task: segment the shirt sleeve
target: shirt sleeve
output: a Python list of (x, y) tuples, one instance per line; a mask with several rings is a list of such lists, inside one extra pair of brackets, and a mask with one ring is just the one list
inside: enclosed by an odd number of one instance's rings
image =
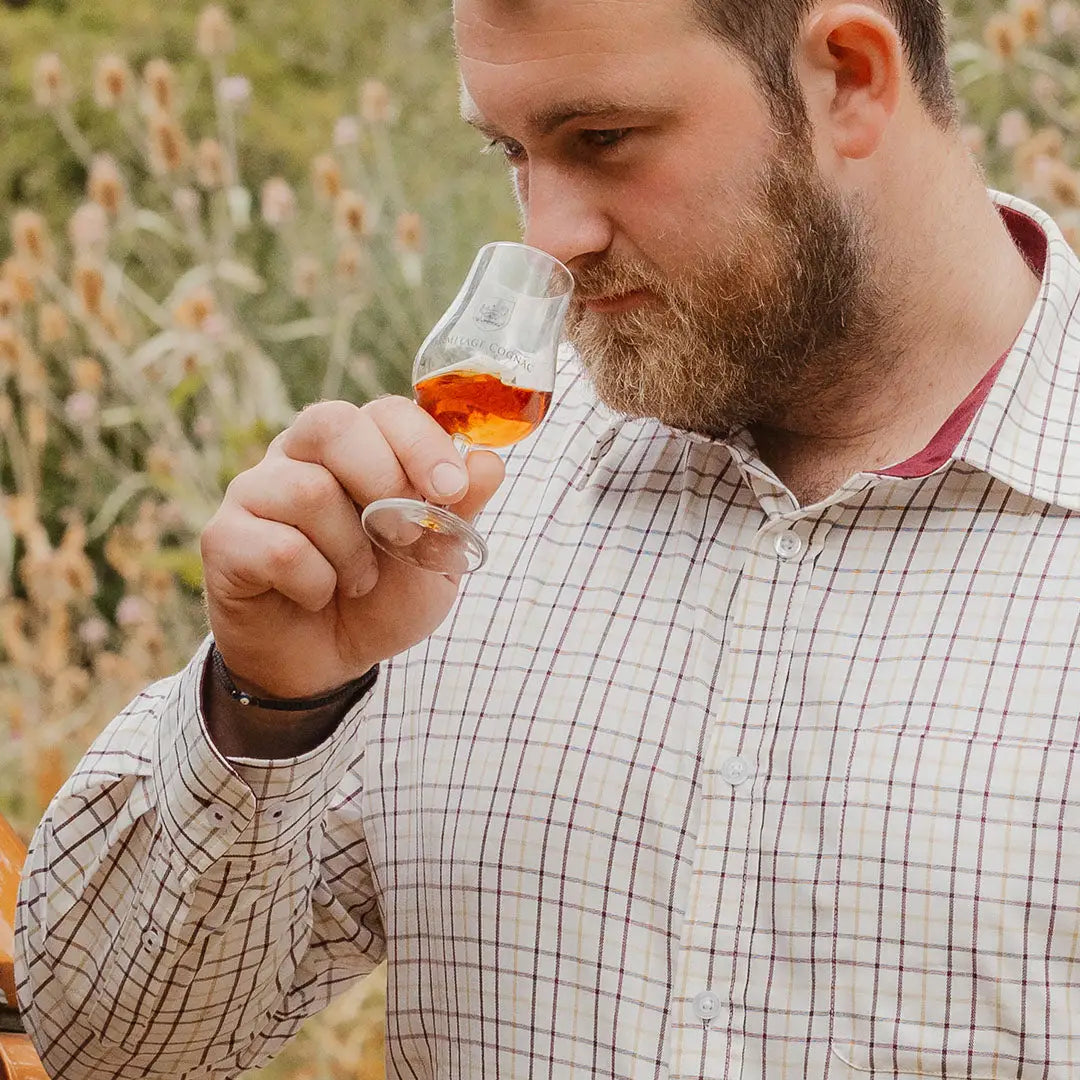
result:
[(51, 804), (32, 840), (20, 891), (16, 922), (16, 977), (26, 1025), (50, 1075), (70, 1080), (117, 1078), (226, 1078), (264, 1062), (345, 984), (374, 967), (385, 953), (385, 939), (360, 815), (362, 756), (359, 734), (371, 693), (355, 705), (328, 741), (303, 756), (283, 761), (226, 761), (209, 741), (201, 712), (200, 685), (210, 646), (208, 639), (184, 671), (148, 688), (108, 726)]

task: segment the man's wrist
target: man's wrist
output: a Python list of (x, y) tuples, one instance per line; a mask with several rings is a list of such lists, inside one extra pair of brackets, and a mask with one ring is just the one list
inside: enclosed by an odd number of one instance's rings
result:
[(373, 687), (377, 677), (378, 664), (363, 677), (349, 684), (350, 693), (330, 695), (328, 703), (312, 709), (280, 708), (265, 708), (256, 703), (260, 698), (232, 692), (214, 668), (214, 651), (213, 647), (203, 671), (201, 695), (206, 728), (212, 742), (223, 757), (271, 760), (294, 758), (314, 750), (331, 736), (354, 705)]

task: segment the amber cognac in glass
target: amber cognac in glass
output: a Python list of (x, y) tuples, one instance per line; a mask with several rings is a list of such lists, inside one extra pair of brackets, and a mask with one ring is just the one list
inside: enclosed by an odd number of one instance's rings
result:
[[(559, 261), (541, 251), (522, 244), (499, 242), (481, 248), (459, 293), (417, 352), (413, 370), (414, 399), (451, 435), (463, 455), (476, 446), (499, 450), (532, 434), (544, 417), (552, 399), (557, 351), (573, 287), (573, 276)], [(459, 574), (478, 569), (487, 558), (487, 545), (474, 528), (447, 508), (415, 500), (396, 498), (376, 501), (365, 508), (361, 517), (368, 537), (383, 551), (414, 566), (440, 573)]]

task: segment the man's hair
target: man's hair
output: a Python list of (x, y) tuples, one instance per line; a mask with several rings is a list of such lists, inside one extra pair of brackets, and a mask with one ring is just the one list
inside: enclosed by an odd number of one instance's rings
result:
[[(813, 9), (816, 0), (691, 0), (694, 8), (704, 24), (741, 52), (752, 66), (769, 98), (775, 118), (796, 134), (804, 129), (806, 121), (805, 105), (793, 67), (794, 48), (801, 20)], [(948, 46), (945, 14), (940, 0), (881, 0), (899, 35), (912, 80), (928, 113), (943, 128), (955, 121), (956, 105), (948, 59)]]

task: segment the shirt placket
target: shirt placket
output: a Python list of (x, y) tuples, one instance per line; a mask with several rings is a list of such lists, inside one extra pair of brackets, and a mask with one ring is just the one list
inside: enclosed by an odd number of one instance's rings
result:
[[(756, 927), (765, 803), (765, 762), (780, 718), (792, 649), (814, 562), (822, 546), (826, 527), (811, 519), (791, 514), (772, 517), (759, 529), (744, 556), (741, 573), (712, 575), (718, 584), (711, 597), (703, 596), (701, 619), (713, 621), (727, 614), (722, 655), (697, 655), (698, 672), (714, 686), (700, 792), (700, 821), (674, 995), (672, 1078), (728, 1079), (743, 1076), (746, 988), (752, 973), (749, 948)], [(764, 942), (756, 941), (759, 956)]]

